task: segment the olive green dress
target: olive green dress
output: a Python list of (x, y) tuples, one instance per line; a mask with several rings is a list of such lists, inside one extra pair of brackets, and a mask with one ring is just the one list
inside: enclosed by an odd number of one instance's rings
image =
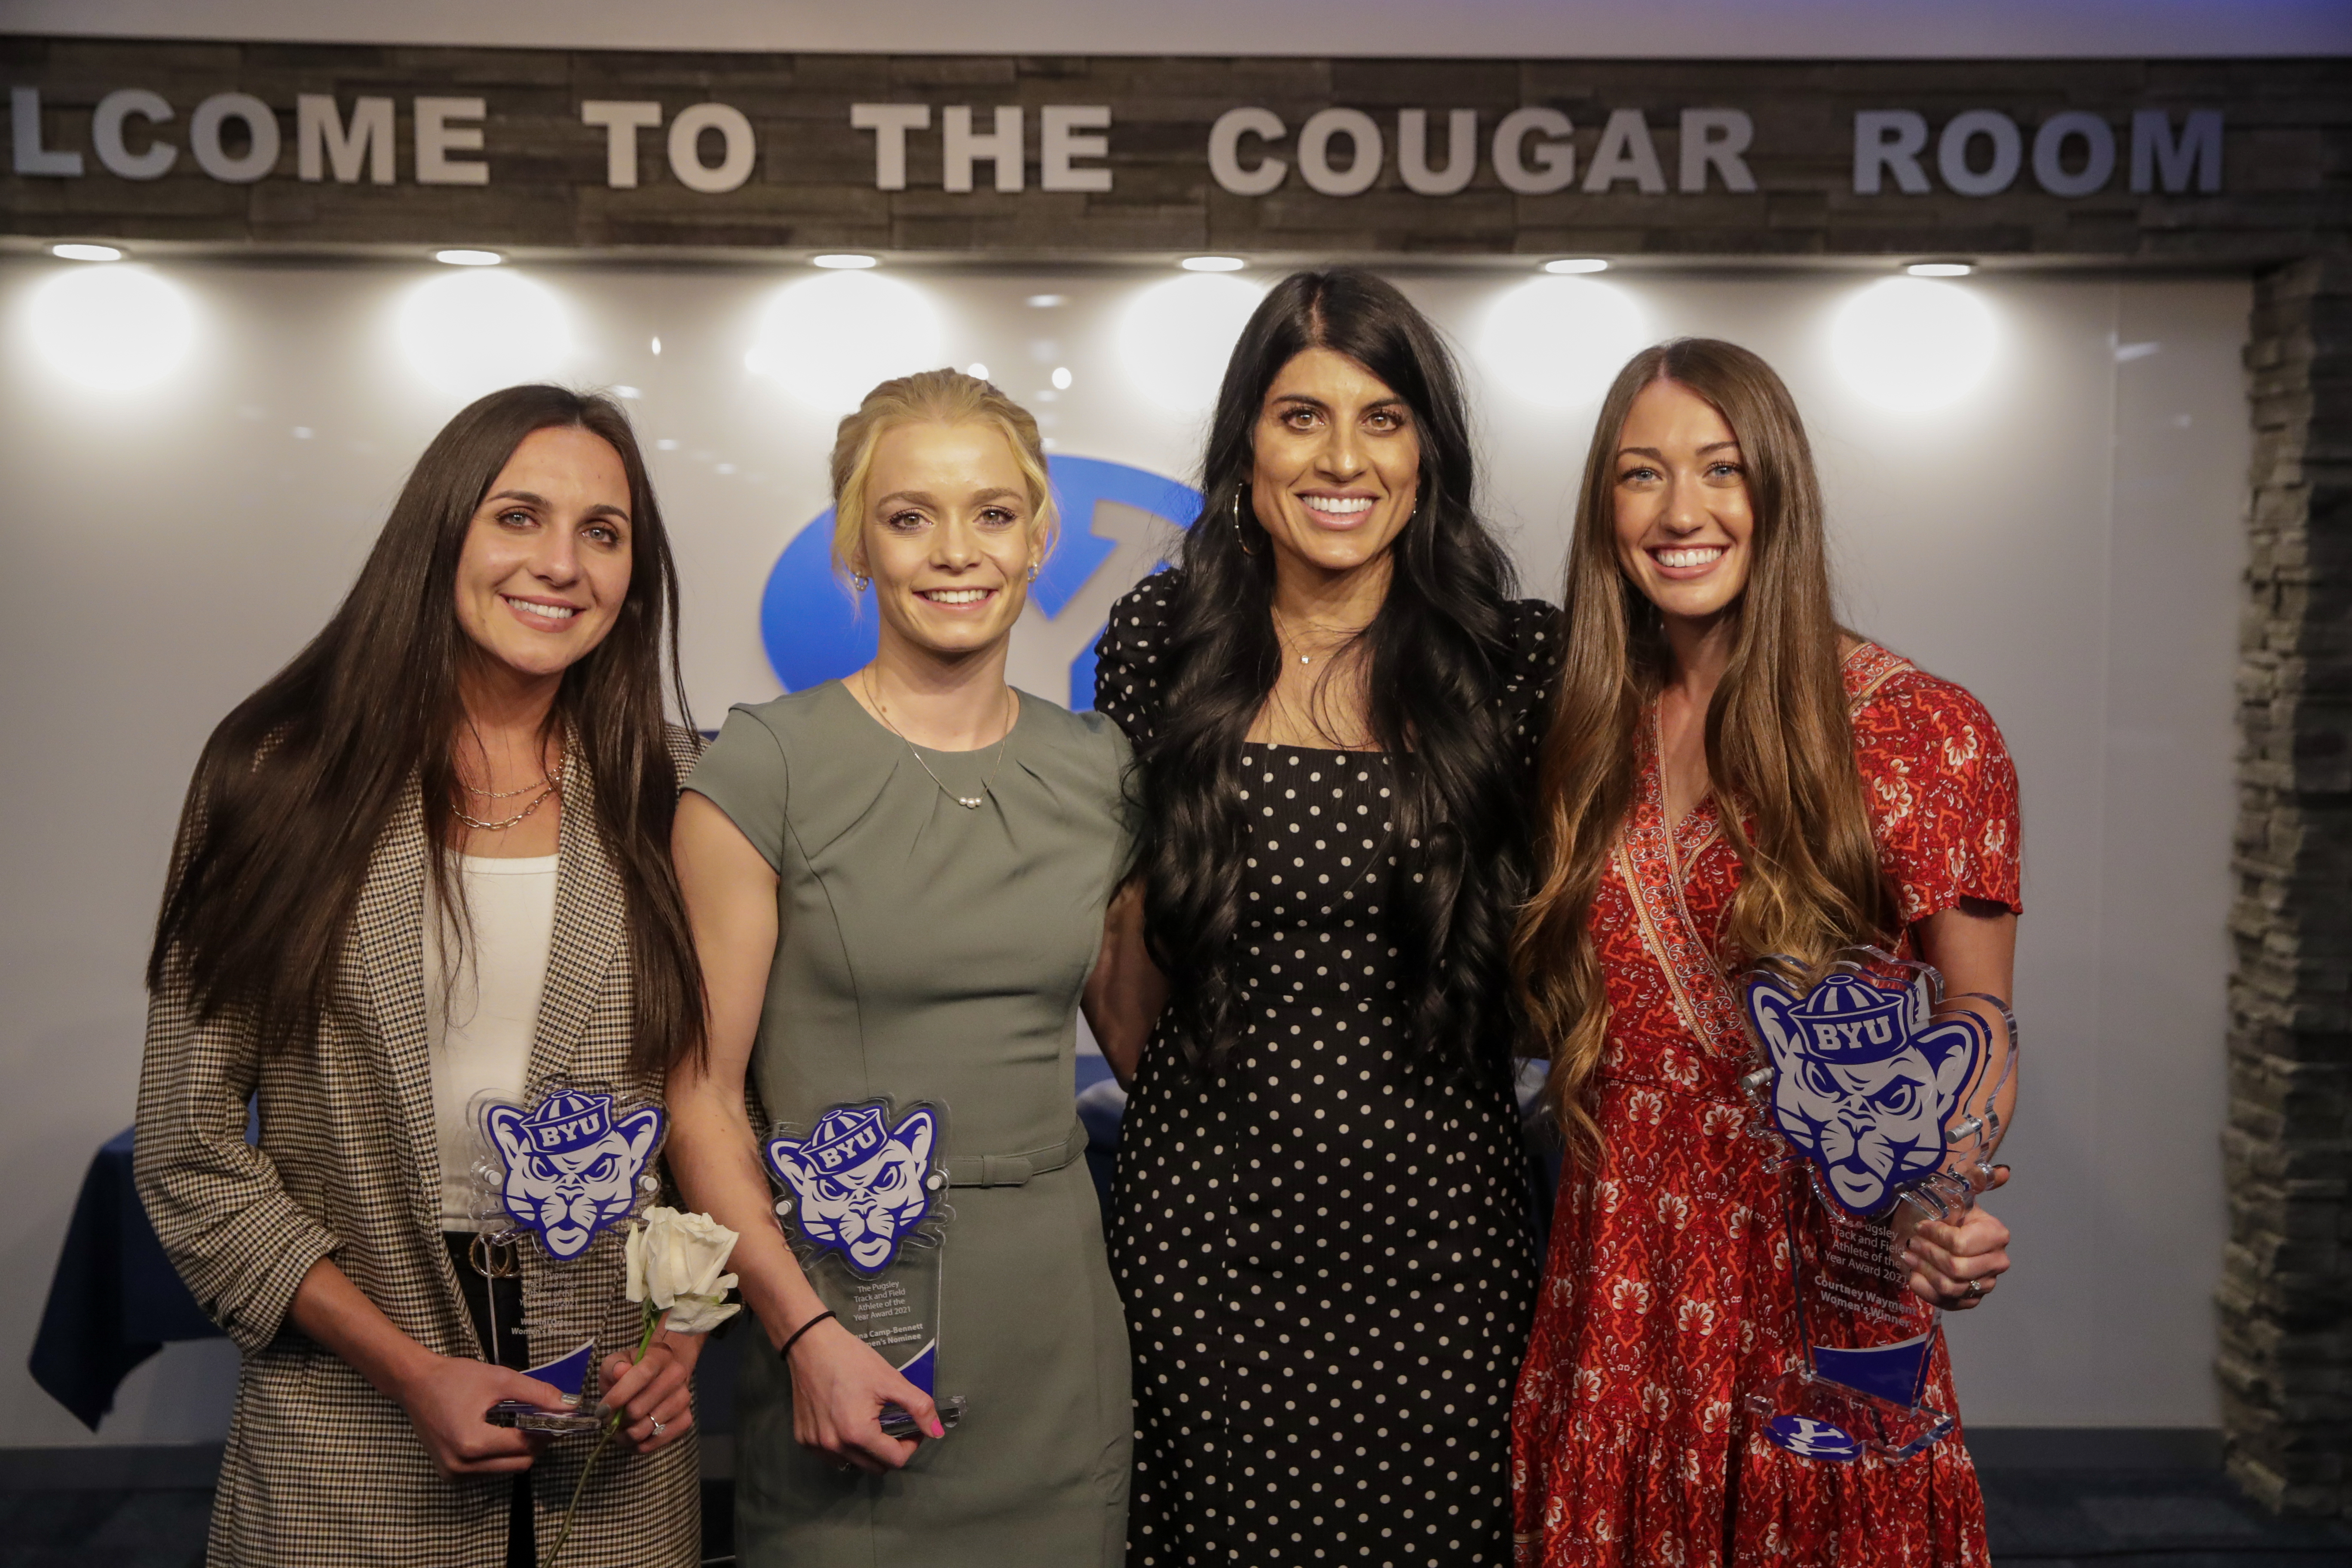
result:
[[(737, 707), (686, 785), (717, 804), (778, 871), (780, 932), (751, 1074), (766, 1115), (806, 1129), (827, 1106), (875, 1095), (945, 1103), (950, 1183), (937, 1391), (970, 1401), (961, 1426), (887, 1477), (840, 1472), (793, 1440), (791, 1381), (782, 1363), (757, 1345), (744, 1359), (738, 1403), (736, 1542), (751, 1568), (1067, 1568), (1123, 1561), (1132, 1425), (1128, 1342), (1073, 1105), (1076, 1005), (1100, 946), (1107, 901), (1126, 868), (1129, 838), (1122, 789), (1129, 746), (1111, 721), (1024, 695), (1004, 751), (915, 753), (835, 681), (763, 705)], [(947, 793), (983, 799), (967, 810)]]

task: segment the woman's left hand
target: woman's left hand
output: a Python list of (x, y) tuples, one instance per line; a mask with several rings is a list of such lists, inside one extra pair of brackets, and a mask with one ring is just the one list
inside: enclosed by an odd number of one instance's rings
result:
[(643, 1360), (633, 1364), (625, 1353), (609, 1355), (602, 1366), (605, 1405), (624, 1412), (620, 1434), (640, 1455), (650, 1454), (682, 1436), (693, 1425), (690, 1380), (705, 1335), (673, 1334), (666, 1329), (657, 1331)]
[[(2007, 1250), (2011, 1231), (1997, 1216), (1978, 1205), (1955, 1220), (1921, 1220), (1903, 1243), (1902, 1260), (1909, 1271), (1909, 1288), (1924, 1300), (1950, 1311), (1975, 1308), (1997, 1288), (1998, 1279), (2011, 1266)], [(1988, 1191), (2005, 1184), (2008, 1167), (1997, 1167)]]

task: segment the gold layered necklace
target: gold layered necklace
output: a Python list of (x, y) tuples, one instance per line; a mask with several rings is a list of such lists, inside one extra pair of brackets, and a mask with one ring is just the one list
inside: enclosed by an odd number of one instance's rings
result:
[(504, 819), (487, 821), (470, 816), (461, 806), (453, 805), (452, 811), (461, 823), (477, 831), (501, 832), (516, 826), (534, 814), (546, 801), (559, 794), (562, 784), (562, 768), (559, 765), (545, 772), (541, 779), (512, 790), (500, 792), (479, 788), (460, 781), (460, 785), (467, 796), (495, 800), (504, 800), (536, 792), (519, 812)]
[[(929, 766), (917, 747), (890, 719), (878, 695), (869, 666), (863, 681), (866, 696), (876, 714), (887, 728), (905, 743), (920, 768), (948, 797), (965, 809), (977, 810), (982, 805), (1001, 766), (1017, 715), (1008, 719), (1005, 730), (996, 748), (996, 756), (977, 795), (968, 796), (958, 794), (948, 786)], [(1012, 689), (1007, 686), (1005, 692), (1008, 699), (1013, 699)]]

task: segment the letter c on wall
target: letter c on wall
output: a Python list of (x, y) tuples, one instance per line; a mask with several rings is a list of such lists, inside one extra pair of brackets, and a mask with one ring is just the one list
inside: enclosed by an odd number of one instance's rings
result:
[(108, 93), (97, 105), (92, 122), (92, 145), (100, 161), (110, 172), (125, 180), (144, 181), (162, 177), (176, 161), (178, 148), (159, 140), (152, 141), (143, 153), (131, 153), (124, 141), (124, 121), (133, 115), (155, 124), (173, 119), (173, 110), (161, 96), (146, 89), (126, 89)]
[(1245, 134), (1272, 142), (1288, 134), (1285, 123), (1271, 110), (1259, 107), (1234, 109), (1218, 117), (1210, 132), (1208, 157), (1213, 176), (1223, 189), (1235, 195), (1253, 196), (1266, 195), (1280, 186), (1288, 173), (1288, 164), (1281, 159), (1267, 156), (1253, 168), (1244, 169), (1239, 163), (1239, 142)]

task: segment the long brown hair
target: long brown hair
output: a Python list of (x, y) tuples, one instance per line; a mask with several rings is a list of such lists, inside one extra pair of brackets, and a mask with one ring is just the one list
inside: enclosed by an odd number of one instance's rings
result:
[(411, 473), (353, 586), (324, 628), (291, 662), (226, 717), (206, 743), (191, 784), (146, 973), (149, 988), (183, 987), (200, 1020), (232, 1013), (250, 1021), (264, 1052), (285, 1049), (313, 1035), (328, 1005), (372, 853), (414, 778), (420, 787), (430, 879), (445, 910), (463, 907), (456, 869), (455, 745), (464, 717), (458, 675), (474, 647), (457, 620), (453, 584), (474, 511), (517, 447), (537, 429), (576, 426), (604, 439), (621, 458), (630, 488), (632, 574), (614, 626), (597, 647), (565, 671), (548, 721), (551, 734), (574, 737), (593, 778), (593, 826), (623, 884), (632, 963), (635, 1071), (647, 1072), (702, 1050), (701, 978), (668, 851), (678, 780), (666, 741), (665, 696), (688, 715), (677, 656), (677, 586), (666, 531), (628, 417), (614, 402), (551, 385), (520, 385), (485, 395), (460, 412), (431, 442)]
[(1512, 960), (1537, 1035), (1551, 1050), (1550, 1092), (1560, 1124), (1589, 1154), (1598, 1133), (1586, 1099), (1603, 1048), (1608, 1010), (1603, 978), (1587, 926), (1592, 903), (1636, 788), (1644, 718), (1672, 672), (1662, 617), (1618, 562), (1614, 513), (1617, 446), (1635, 397), (1654, 382), (1673, 381), (1706, 399), (1721, 414), (1739, 446), (1754, 521), (1748, 585), (1732, 605), (1732, 655), (1705, 716), (1706, 772), (1722, 805), (1723, 831), (1741, 859), (1741, 878), (1725, 928), (1727, 960), (1785, 954), (1816, 965), (1843, 944), (1891, 936), (1895, 913), (1876, 858), (1847, 710), (1841, 642), (1826, 563), (1822, 500), (1806, 432), (1787, 386), (1759, 355), (1721, 340), (1679, 339), (1643, 351), (1620, 372), (1602, 406), (1584, 474), (1565, 581), (1566, 650), (1540, 764), (1536, 825), (1538, 889), (1518, 921)]

